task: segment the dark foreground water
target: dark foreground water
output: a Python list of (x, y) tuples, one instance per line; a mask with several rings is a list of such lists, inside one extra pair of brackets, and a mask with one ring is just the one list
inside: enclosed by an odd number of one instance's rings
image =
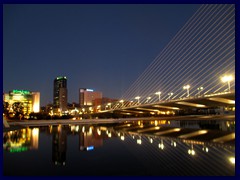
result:
[(160, 121), (157, 120), (153, 121), (147, 121), (123, 122), (122, 124), (76, 125), (67, 125), (21, 128), (17, 130), (8, 131), (4, 131), (3, 138), (3, 175), (8, 176), (22, 175), (33, 176), (65, 175), (70, 176), (122, 176), (126, 175), (143, 176), (231, 176), (235, 175), (235, 139), (232, 137), (235, 131), (235, 122), (229, 121), (211, 122), (213, 121)]

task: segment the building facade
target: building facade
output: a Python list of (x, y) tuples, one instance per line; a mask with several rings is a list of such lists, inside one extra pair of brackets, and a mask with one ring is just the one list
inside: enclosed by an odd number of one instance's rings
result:
[(13, 90), (8, 93), (4, 93), (3, 96), (3, 101), (8, 103), (9, 113), (10, 111), (10, 113), (14, 111), (13, 107), (14, 103), (21, 103), (22, 108), (23, 110), (23, 114), (27, 116), (31, 113), (33, 112), (36, 113), (40, 112), (40, 92), (32, 92), (25, 90)]
[(111, 109), (119, 100), (118, 99), (106, 98), (108, 97), (105, 97), (101, 98), (96, 98), (93, 102), (93, 107), (94, 105), (93, 110), (95, 112), (97, 112), (101, 110)]
[(53, 102), (54, 108), (57, 108), (61, 110), (59, 111), (66, 111), (67, 109), (68, 98), (67, 93), (67, 79), (64, 75), (64, 77), (61, 77), (61, 76), (54, 79), (53, 98)]
[(94, 100), (97, 99), (101, 99), (102, 97), (102, 92), (98, 92), (91, 89), (81, 88), (79, 90), (79, 103), (80, 107), (89, 106), (93, 106)]

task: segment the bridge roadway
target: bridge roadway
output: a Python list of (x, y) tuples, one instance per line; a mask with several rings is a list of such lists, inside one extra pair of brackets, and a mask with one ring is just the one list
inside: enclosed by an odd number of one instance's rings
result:
[(215, 94), (203, 95), (199, 97), (192, 97), (173, 100), (164, 100), (162, 101), (149, 104), (143, 104), (132, 106), (123, 107), (119, 108), (101, 111), (97, 113), (95, 113), (96, 117), (99, 114), (110, 113), (117, 113), (129, 115), (148, 113), (155, 113), (159, 111), (177, 111), (187, 109), (210, 109), (218, 107), (235, 106), (235, 92), (236, 91), (228, 93), (230, 92), (219, 93)]

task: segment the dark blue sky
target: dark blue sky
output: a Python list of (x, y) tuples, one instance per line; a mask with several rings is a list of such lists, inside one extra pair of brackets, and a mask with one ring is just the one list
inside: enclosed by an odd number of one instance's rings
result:
[(13, 89), (21, 89), (33, 91), (39, 91), (41, 94), (41, 106), (51, 102), (53, 98), (53, 81), (56, 76), (67, 76), (68, 82), (68, 102), (78, 102), (78, 90), (82, 87), (91, 88), (97, 91), (103, 92), (103, 97), (119, 98), (147, 67), (201, 5), (195, 4), (188, 5), (184, 4), (175, 5), (173, 4), (157, 4), (147, 5), (133, 4), (109, 5), (105, 4), (93, 5), (85, 5), (81, 4), (75, 5), (45, 4), (26, 5), (28, 4), (10, 5), (3, 4), (3, 91), (7, 92)]

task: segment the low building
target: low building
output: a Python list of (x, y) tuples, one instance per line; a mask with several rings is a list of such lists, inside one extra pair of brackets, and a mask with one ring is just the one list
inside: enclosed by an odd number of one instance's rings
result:
[(119, 101), (118, 99), (114, 99), (105, 97), (101, 98), (95, 98), (97, 99), (93, 100), (93, 104), (94, 112), (97, 112), (101, 110), (111, 109), (112, 106), (113, 108), (114, 104), (115, 104)]
[(93, 106), (93, 101), (96, 99), (101, 99), (102, 97), (102, 92), (98, 92), (91, 89), (84, 88), (80, 88), (79, 91), (79, 103), (80, 107), (88, 107)]
[(31, 113), (33, 112), (36, 113), (40, 112), (40, 92), (32, 92), (25, 90), (13, 90), (8, 93), (4, 93), (3, 97), (3, 101), (6, 103), (8, 103), (8, 109), (9, 113), (13, 112), (13, 105), (17, 103), (21, 103), (23, 114), (27, 116)]

